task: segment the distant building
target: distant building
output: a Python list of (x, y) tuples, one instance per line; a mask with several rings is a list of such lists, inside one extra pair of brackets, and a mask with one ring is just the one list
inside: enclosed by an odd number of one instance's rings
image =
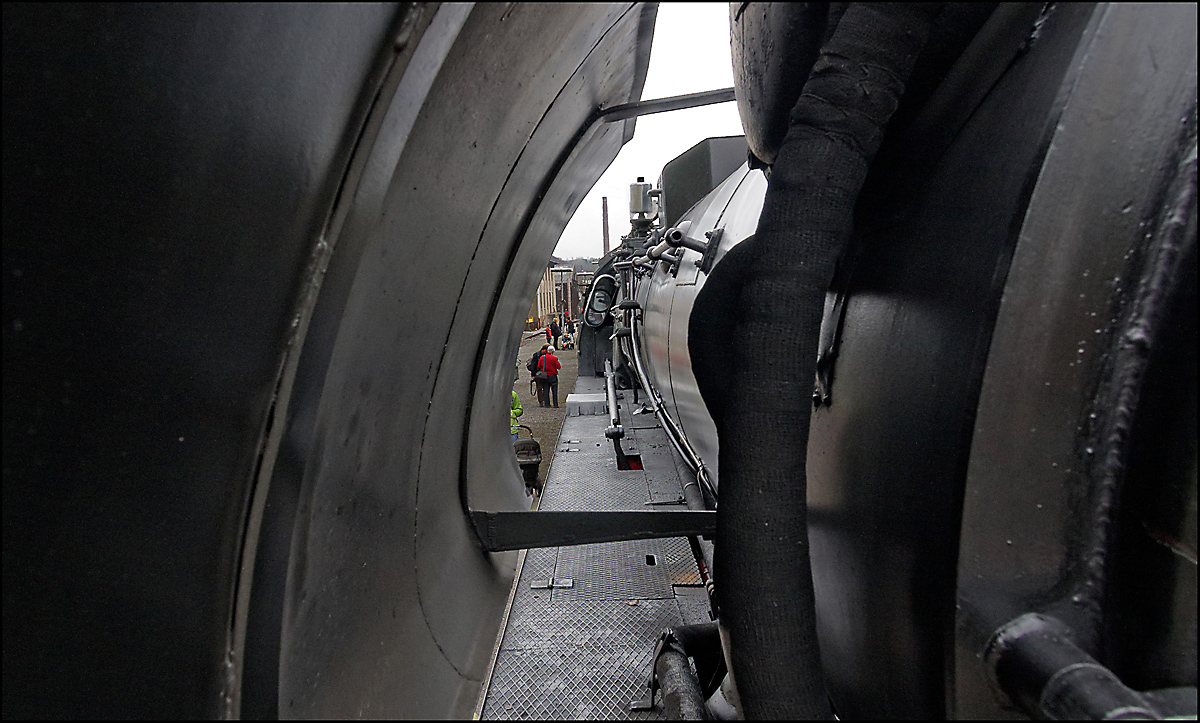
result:
[(561, 267), (564, 261), (552, 255), (548, 261), (537, 290), (533, 304), (527, 317), (526, 330), (533, 330), (546, 326), (556, 311), (557, 299), (554, 271), (556, 267)]
[(581, 318), (583, 305), (586, 301), (586, 293), (589, 286), (599, 265), (599, 259), (590, 259), (578, 258), (564, 262), (575, 268), (574, 282), (571, 286), (571, 299), (568, 307), (572, 318), (577, 319)]
[(583, 305), (586, 300), (586, 292), (594, 277), (594, 271), (578, 271), (575, 276), (575, 281), (573, 289), (573, 298), (571, 307), (574, 311), (573, 318), (581, 318), (583, 311)]
[(526, 321), (526, 330), (530, 331), (546, 326), (556, 314), (564, 318), (578, 319), (582, 310), (583, 297), (598, 265), (595, 259), (581, 259), (564, 260), (551, 256), (548, 262)]

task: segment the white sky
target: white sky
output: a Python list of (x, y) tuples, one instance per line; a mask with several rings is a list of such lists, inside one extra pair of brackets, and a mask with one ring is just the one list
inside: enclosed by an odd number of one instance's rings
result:
[[(610, 247), (615, 248), (630, 229), (628, 218), (629, 186), (639, 176), (655, 184), (664, 164), (707, 137), (743, 135), (736, 103), (728, 102), (691, 109), (642, 116), (637, 119), (634, 138), (624, 146), (612, 164), (585, 198), (562, 234), (553, 253), (560, 258), (599, 257), (602, 253), (602, 228), (601, 197), (608, 196)], [(728, 3), (684, 3), (662, 2), (659, 6), (648, 71), (642, 99), (652, 99), (731, 87), (733, 83), (729, 36)]]

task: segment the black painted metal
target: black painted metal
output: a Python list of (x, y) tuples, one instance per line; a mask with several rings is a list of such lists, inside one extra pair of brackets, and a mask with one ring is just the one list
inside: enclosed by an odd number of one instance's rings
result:
[(285, 356), (298, 336), (294, 321), (349, 164), (404, 19), (394, 5), (5, 5), (3, 11), (4, 576), (3, 717), (218, 717), (227, 711), (231, 619), (247, 508)]
[(744, 136), (705, 139), (664, 165), (659, 182), (661, 192), (662, 220), (663, 228), (672, 228), (683, 215), (745, 162), (747, 148)]
[[(468, 714), (512, 573), (512, 555), (483, 555), (464, 509), (516, 510), (526, 502), (506, 425), (516, 334), (558, 231), (632, 130), (632, 119), (602, 124), (600, 112), (640, 99), (655, 6), (7, 5), (4, 10), (4, 686), (4, 717), (447, 716)], [(900, 108), (858, 205), (857, 263), (848, 282), (832, 405), (815, 413), (809, 459), (813, 554), (823, 663), (840, 716), (1005, 716), (978, 657), (997, 626), (1032, 609), (1069, 621), (1081, 648), (1152, 702), (1166, 687), (1195, 685), (1195, 521), (1179, 511), (1195, 508), (1195, 249), (1185, 245), (1144, 367), (1137, 413), (1122, 422), (1112, 396), (1141, 281), (1160, 267), (1166, 200), (1195, 104), (1195, 6), (1034, 6), (964, 9), (959, 31), (989, 19), (965, 51), (948, 40)], [(612, 348), (601, 328), (594, 371)]]
[[(992, 88), (917, 188), (906, 167), (875, 166), (856, 207), (859, 223), (866, 227), (851, 249), (855, 262), (848, 283), (831, 406), (815, 409), (809, 446), (809, 503), (814, 577), (822, 655), (832, 699), (841, 717), (944, 717), (956, 700), (949, 651), (952, 644), (960, 502), (972, 436), (973, 414), (1012, 248), (1016, 245), (1029, 195), (1063, 102), (1061, 88), (1092, 10), (1086, 6), (1062, 6), (1042, 25), (1040, 37)], [(897, 213), (890, 212), (896, 193), (911, 200)], [(955, 105), (935, 92), (930, 104)], [(871, 222), (888, 208), (887, 224)], [(1020, 28), (1019, 38), (1027, 38), (1031, 27)]]
[(722, 89), (623, 104), (605, 109), (601, 113), (601, 119), (608, 123), (650, 114), (679, 110), (727, 102), (735, 100), (733, 88)]
[(998, 631), (987, 647), (984, 657), (988, 672), (998, 687), (1030, 717), (1052, 720), (1162, 719), (1162, 714), (1145, 697), (1124, 685), (1119, 678), (1076, 645), (1068, 628), (1055, 619), (1031, 613), (1013, 620)]
[(633, 132), (633, 122), (595, 124), (599, 109), (639, 99), (648, 59), (655, 5), (478, 6), (4, 6), (4, 515), (4, 716), (215, 717), (246, 716), (448, 716), (469, 714), (512, 575), (513, 555), (481, 555), (462, 502), (503, 510), (522, 507), (521, 480), (507, 431), (507, 404), (519, 328), (550, 248), (583, 195)]
[[(984, 374), (966, 478), (959, 561), (955, 709), (959, 717), (988, 717), (1001, 714), (992, 686), (978, 666), (978, 655), (994, 630), (1027, 611), (1051, 615), (1069, 626), (1077, 644), (1136, 690), (1195, 684), (1195, 568), (1154, 537), (1195, 541), (1195, 526), (1172, 510), (1195, 499), (1195, 442), (1158, 448), (1160, 457), (1148, 465), (1130, 442), (1187, 433), (1195, 424), (1194, 378), (1195, 310), (1180, 313), (1194, 296), (1194, 255), (1188, 261), (1186, 224), (1194, 224), (1194, 211), (1183, 211), (1177, 189), (1193, 185), (1196, 93), (1195, 7), (1157, 6), (1138, 10), (1118, 5), (1096, 7), (1071, 62), (1058, 117), (1024, 217)], [(1139, 402), (1143, 389), (1153, 390), (1144, 408)], [(1161, 48), (1151, 59), (1136, 49)]]
[(589, 544), (593, 543), (692, 536), (711, 537), (715, 531), (715, 511), (663, 511), (597, 511), (471, 512), (472, 519), (486, 549), (493, 552), (521, 549)]
[[(1139, 12), (1125, 6), (1000, 6), (993, 15), (958, 18), (966, 47), (944, 34), (942, 56), (915, 73), (917, 95), (905, 98), (855, 208), (858, 233), (833, 293), (822, 382), (832, 406), (817, 410), (809, 448), (810, 510), (821, 654), (839, 716), (992, 717), (1007, 714), (981, 677), (978, 659), (988, 635), (1007, 620), (1038, 605), (1070, 600), (1073, 585), (1091, 580), (1114, 597), (1103, 601), (1094, 655), (1136, 689), (1185, 685), (1194, 678), (1194, 527), (1178, 511), (1194, 500), (1194, 315), (1183, 311), (1195, 282), (1179, 281), (1170, 304), (1171, 330), (1147, 369), (1158, 368), (1149, 421), (1127, 427), (1090, 422), (1122, 409), (1110, 397), (1095, 396), (1108, 377), (1080, 350), (1120, 335), (1118, 313), (1130, 283), (1113, 279), (1139, 278), (1136, 223), (1148, 234), (1160, 209), (1147, 200), (1161, 194), (1176, 159), (1188, 155), (1178, 134), (1195, 115), (1194, 37), (1191, 7)], [(1133, 488), (1137, 513), (1100, 492), (1105, 486), (1082, 482), (1078, 464), (1112, 430), (1138, 438)], [(687, 285), (655, 276), (638, 290), (647, 315), (688, 313)], [(687, 388), (686, 362), (650, 369), (664, 395)], [(1014, 249), (1063, 249), (1032, 253), (1029, 261), (1008, 272)], [(750, 203), (736, 192), (724, 216), (737, 218)], [(989, 404), (988, 424), (975, 425), (976, 399)], [(1063, 454), (1047, 455), (1044, 442), (1053, 438)], [(970, 516), (959, 525), (959, 508), (965, 495)], [(693, 236), (726, 221), (688, 229)], [(1001, 314), (1002, 297), (1019, 310)]]

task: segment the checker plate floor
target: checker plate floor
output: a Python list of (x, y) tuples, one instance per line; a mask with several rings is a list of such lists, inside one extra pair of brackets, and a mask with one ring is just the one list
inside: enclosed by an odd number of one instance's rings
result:
[[(671, 538), (528, 550), (524, 557), (509, 610), (482, 693), (478, 715), (484, 719), (658, 720), (664, 716), (660, 701), (652, 711), (630, 713), (628, 704), (645, 696), (654, 644), (664, 628), (707, 619), (707, 599), (687, 539)], [(631, 447), (641, 453), (647, 470), (617, 471), (612, 446), (604, 437), (607, 415), (566, 417), (539, 507), (544, 510), (656, 509), (645, 504), (683, 498), (678, 469), (662, 429), (654, 427), (627, 428)]]

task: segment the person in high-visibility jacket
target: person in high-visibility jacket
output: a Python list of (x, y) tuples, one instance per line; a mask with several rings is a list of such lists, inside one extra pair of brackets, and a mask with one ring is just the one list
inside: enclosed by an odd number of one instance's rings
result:
[[(523, 413), (523, 408), (515, 387), (512, 392), (511, 411), (511, 425), (510, 430), (514, 443), (518, 437), (518, 424), (517, 420)], [(514, 379), (514, 387), (516, 382)]]

